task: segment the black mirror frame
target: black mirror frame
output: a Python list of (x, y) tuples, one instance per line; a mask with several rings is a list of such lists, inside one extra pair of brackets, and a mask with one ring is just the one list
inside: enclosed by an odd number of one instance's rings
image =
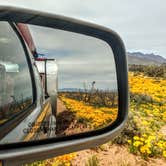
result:
[(53, 14), (46, 13), (38, 11), (31, 10), (24, 8), (15, 7), (9, 6), (0, 6), (0, 21), (18, 22), (36, 25), (64, 30), (77, 33), (83, 34), (101, 39), (108, 43), (112, 49), (116, 65), (117, 76), (118, 86), (118, 92), (119, 98), (118, 100), (119, 104), (118, 117), (116, 121), (110, 126), (95, 131), (91, 131), (86, 133), (82, 133), (61, 138), (51, 138), (49, 139), (30, 142), (24, 142), (11, 144), (7, 144), (0, 147), (0, 160), (6, 160), (6, 163), (14, 165), (14, 163), (18, 163), (20, 159), (20, 163), (29, 162), (42, 159), (49, 158), (71, 152), (93, 147), (106, 142), (115, 136), (122, 130), (127, 119), (128, 111), (128, 70), (126, 57), (126, 53), (124, 45), (121, 39), (118, 34), (111, 30), (107, 28), (101, 26), (86, 22)]

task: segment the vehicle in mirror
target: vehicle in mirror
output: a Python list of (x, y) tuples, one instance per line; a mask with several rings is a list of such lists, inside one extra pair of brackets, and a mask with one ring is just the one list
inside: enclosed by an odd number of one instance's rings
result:
[(41, 58), (37, 58), (36, 57), (35, 62), (37, 66), (38, 72), (39, 72), (42, 85), (43, 88), (45, 92), (46, 98), (53, 95), (56, 95), (56, 99), (57, 97), (57, 92), (58, 88), (57, 86), (58, 82), (57, 82), (58, 77), (57, 72), (58, 74), (58, 67), (55, 59)]

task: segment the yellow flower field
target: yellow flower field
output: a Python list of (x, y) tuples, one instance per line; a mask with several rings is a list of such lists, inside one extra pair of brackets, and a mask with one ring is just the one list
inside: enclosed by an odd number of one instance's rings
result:
[[(156, 78), (148, 77), (143, 74), (135, 75), (132, 71), (129, 74), (129, 83), (131, 96), (130, 103), (130, 111), (132, 114), (133, 118), (138, 130), (138, 134), (127, 140), (130, 152), (142, 156), (143, 158), (154, 157), (166, 158), (166, 133), (161, 132), (162, 127), (166, 126), (166, 80), (161, 78)], [(111, 108), (102, 107), (96, 108), (79, 101), (72, 99), (66, 98), (65, 96), (61, 96), (61, 100), (65, 103), (66, 107), (75, 114), (77, 119), (83, 118), (88, 125), (92, 128), (96, 129), (105, 126), (109, 124), (115, 120), (117, 116), (117, 109)], [(72, 154), (69, 154), (52, 159), (44, 161), (44, 163), (50, 163), (50, 165), (57, 165), (62, 162), (64, 166), (70, 166), (72, 160), (76, 157), (76, 153)]]
[(129, 75), (129, 82), (130, 90), (132, 93), (139, 94), (147, 95), (151, 97), (154, 101), (162, 103), (166, 103), (166, 80), (161, 78), (158, 78), (156, 79), (145, 76), (143, 74), (136, 76), (135, 77), (133, 72), (130, 72)]
[[(130, 92), (135, 95), (138, 95), (137, 98), (138, 101), (131, 99), (130, 104), (130, 110), (133, 114), (134, 121), (137, 125), (140, 134), (135, 136), (130, 140), (128, 140), (129, 145), (131, 153), (139, 154), (144, 157), (162, 156), (165, 157), (166, 155), (166, 136), (161, 133), (160, 130), (166, 123), (166, 80), (159, 78), (153, 78), (145, 76), (142, 74), (136, 76), (131, 71), (129, 74), (129, 78)], [(72, 111), (76, 113), (77, 117), (86, 119), (94, 128), (102, 127), (109, 122), (114, 119), (115, 120), (117, 115), (116, 114), (117, 110), (110, 108), (104, 108), (97, 109), (86, 105), (82, 102), (63, 97), (61, 98), (67, 107)], [(103, 113), (104, 110), (108, 110), (108, 112), (112, 111), (112, 114)], [(140, 103), (140, 99), (143, 95), (143, 97)]]
[(61, 97), (61, 99), (65, 104), (68, 109), (76, 114), (76, 118), (79, 119), (81, 118), (85, 120), (86, 122), (90, 127), (95, 129), (100, 128), (104, 126), (106, 126), (115, 121), (117, 116), (118, 111), (117, 108), (113, 108), (103, 107), (96, 108), (92, 106), (87, 105), (84, 103), (80, 101), (75, 100), (64, 97)]
[(161, 128), (166, 125), (166, 80), (159, 78), (153, 78), (147, 77), (142, 74), (140, 75), (134, 76), (134, 73), (129, 73), (129, 81), (130, 89), (131, 93), (139, 95), (140, 99), (142, 94), (151, 97), (151, 100), (147, 101), (143, 99), (140, 103), (139, 99), (137, 99), (137, 101), (131, 98), (130, 106), (130, 110), (133, 114), (135, 123), (136, 123), (138, 127), (140, 132), (140, 136), (134, 136), (132, 140), (128, 140), (128, 141), (130, 145), (130, 151), (134, 153), (140, 153), (143, 157), (147, 157), (160, 156), (166, 157), (165, 152), (166, 154), (166, 133), (164, 134), (160, 132)]

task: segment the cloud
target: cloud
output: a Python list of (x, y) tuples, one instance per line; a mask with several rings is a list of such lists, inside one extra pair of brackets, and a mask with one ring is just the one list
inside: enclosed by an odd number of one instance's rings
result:
[(1, 3), (17, 5), (25, 7), (54, 13), (85, 20), (106, 26), (118, 32), (121, 36), (125, 43), (127, 50), (146, 50), (149, 52), (156, 52), (156, 53), (166, 57), (166, 29), (165, 31), (166, 23), (165, 19), (166, 13), (166, 1), (162, 0), (145, 0), (147, 1), (141, 0), (137, 1), (127, 0), (124, 1), (120, 0), (105, 0), (99, 1), (93, 0), (89, 1), (73, 0), (67, 1), (69, 0), (36, 0), (38, 1), (30, 0), (26, 1), (18, 0), (12, 1), (14, 0), (1, 0)]
[(83, 88), (83, 84), (85, 81), (89, 84), (96, 80), (96, 87), (102, 89), (117, 89), (117, 82), (115, 65), (113, 53), (111, 48), (106, 42), (99, 39), (88, 36), (70, 32), (42, 27), (34, 26), (29, 26), (31, 32), (34, 40), (37, 47), (37, 51), (44, 54), (48, 57), (55, 58), (58, 66), (58, 81), (59, 81), (58, 85), (60, 89), (65, 88)]

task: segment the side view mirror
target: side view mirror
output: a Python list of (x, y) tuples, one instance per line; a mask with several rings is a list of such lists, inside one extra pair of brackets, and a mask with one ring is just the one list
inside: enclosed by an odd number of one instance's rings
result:
[[(6, 165), (16, 165), (35, 161), (53, 157), (71, 152), (93, 147), (104, 143), (110, 140), (116, 136), (121, 132), (125, 124), (128, 114), (128, 74), (125, 48), (121, 39), (115, 32), (107, 28), (97, 25), (62, 16), (27, 9), (8, 6), (0, 6), (0, 38), (5, 39), (5, 43), (0, 40), (0, 49), (2, 53), (0, 56), (0, 77), (6, 78), (0, 82), (3, 86), (0, 89), (0, 160), (3, 160)], [(10, 65), (15, 71), (19, 70), (19, 72), (6, 73), (3, 65), (4, 61), (9, 62), (14, 65)], [(25, 51), (19, 52), (19, 48)], [(20, 29), (20, 24), (23, 25)]]

